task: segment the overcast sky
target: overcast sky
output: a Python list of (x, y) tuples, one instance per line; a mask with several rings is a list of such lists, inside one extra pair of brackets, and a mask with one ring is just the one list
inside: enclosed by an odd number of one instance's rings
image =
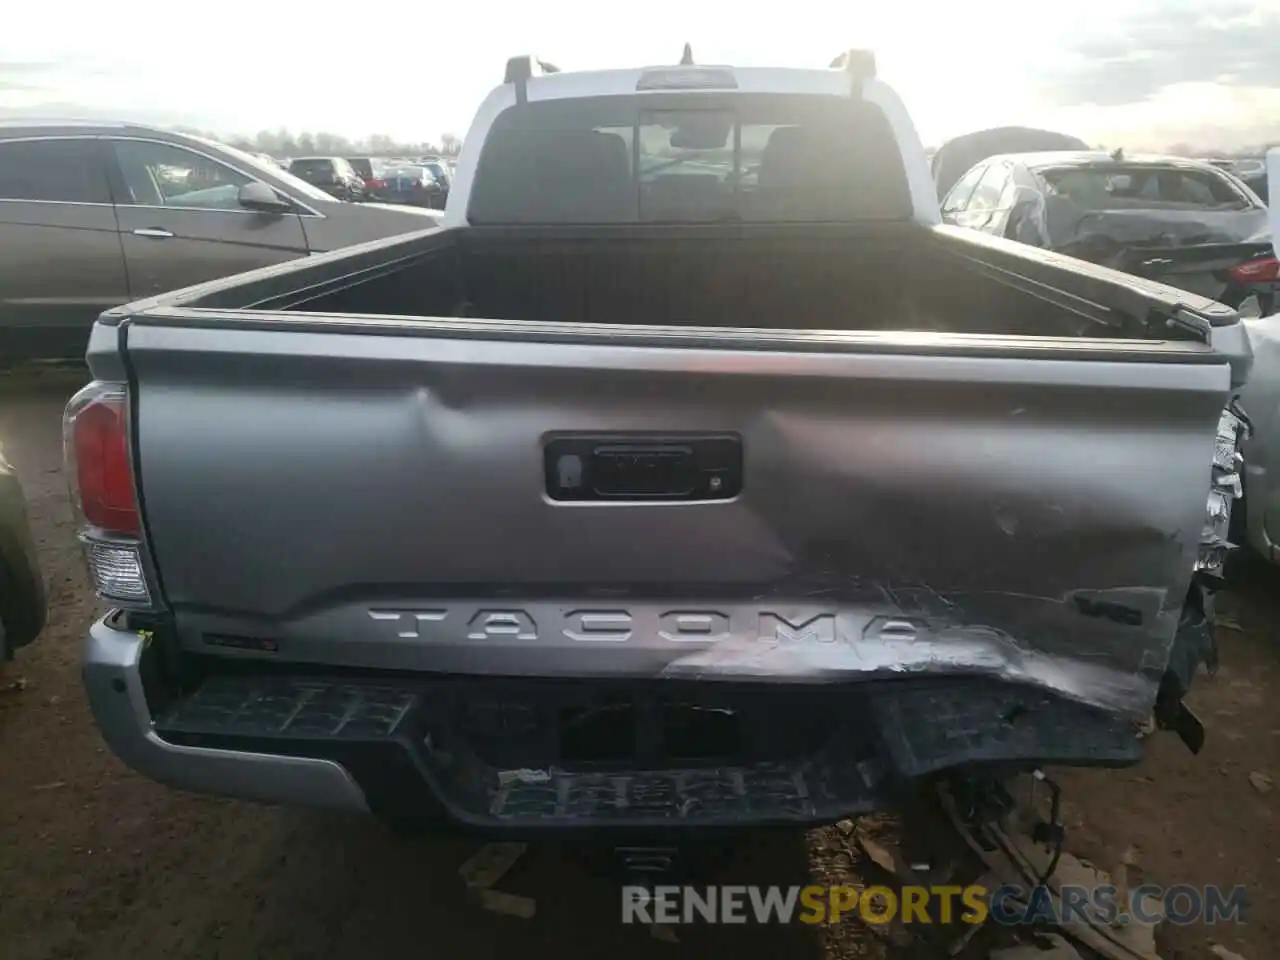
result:
[(824, 66), (845, 46), (875, 48), (883, 75), (902, 95), (927, 143), (996, 123), (1048, 125), (1109, 146), (1163, 147), (1176, 142), (1227, 147), (1280, 138), (1280, 0), (1073, 0), (1058, 4), (1020, 0), (855, 3), (832, 0), (791, 0), (770, 3), (717, 0), (485, 2), (300, 4), (268, 0), (118, 0), (111, 2), (10, 3), (0, 35), (0, 113), (37, 112), (183, 123), (230, 134), (277, 128), (324, 130), (355, 136), (384, 132), (405, 140), (436, 139), (444, 131), (464, 136), (475, 105), (501, 77), (506, 57), (533, 51), (566, 69), (673, 63), (688, 40), (699, 62), (750, 65)]

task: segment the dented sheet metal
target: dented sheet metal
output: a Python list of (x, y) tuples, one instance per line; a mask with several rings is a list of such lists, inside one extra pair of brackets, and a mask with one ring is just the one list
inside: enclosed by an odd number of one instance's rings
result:
[[(1227, 359), (1197, 344), (1078, 340), (1062, 355), (1054, 344), (987, 338), (980, 353), (962, 355), (925, 337), (880, 353), (797, 347), (757, 350), (637, 345), (617, 336), (575, 344), (418, 335), (136, 326), (128, 334), (137, 379), (138, 447), (152, 549), (183, 649), (208, 654), (410, 674), (505, 678), (892, 684), (907, 678), (990, 678), (1136, 718), (1148, 715), (1170, 654), (1206, 522), (1215, 437), (1232, 378)], [(548, 493), (559, 474), (543, 460), (551, 430), (615, 447), (695, 431), (736, 438), (742, 453), (740, 493), (716, 502), (558, 501)], [(503, 765), (513, 788), (544, 788), (519, 757)], [(338, 355), (344, 371), (342, 386), (322, 387)]]
[[(366, 637), (361, 646), (329, 646), (337, 654), (358, 655), (366, 664), (373, 654), (431, 663), (432, 671), (477, 675), (545, 677), (659, 678), (710, 681), (751, 680), (796, 683), (896, 680), (915, 675), (988, 677), (1050, 690), (1080, 702), (1139, 717), (1151, 709), (1186, 597), (1157, 587), (1076, 590), (1055, 598), (1017, 593), (933, 590), (862, 583), (835, 590), (782, 584), (749, 600), (722, 597), (661, 602), (589, 596), (576, 601), (505, 599), (446, 600), (425, 604), (343, 604), (297, 622), (294, 649), (314, 648), (334, 625), (341, 635)], [(513, 782), (536, 782), (539, 773), (511, 768), (502, 777)]]
[[(1056, 600), (1020, 595), (958, 595), (946, 601), (950, 611), (942, 616), (862, 616), (846, 612), (819, 613), (797, 608), (764, 615), (759, 631), (733, 634), (674, 658), (662, 671), (663, 677), (832, 681), (923, 674), (972, 674), (1048, 688), (1078, 701), (1138, 715), (1148, 710), (1157, 690), (1164, 652), (1158, 643), (1147, 650), (1135, 642), (1135, 630), (1177, 620), (1177, 610), (1165, 610), (1165, 591), (1139, 588), (1132, 590), (1081, 591)], [(1085, 617), (1113, 621), (1105, 626), (1090, 625), (1088, 646), (1079, 625)]]
[(1145, 268), (1151, 275), (1189, 265), (1209, 269), (1231, 266), (1264, 250), (1270, 236), (1265, 209), (1256, 208), (1234, 210), (1137, 208), (1095, 210), (1062, 196), (1048, 196), (1045, 207), (1046, 227), (1055, 248), (1071, 254), (1075, 250), (1110, 252), (1115, 257), (1130, 257), (1105, 264), (1118, 268)]
[(1267, 255), (1270, 248), (1265, 211), (1261, 209), (1230, 211), (1168, 210), (1124, 210), (1088, 211), (1063, 198), (1051, 197), (1046, 200), (1045, 231), (1057, 251), (1221, 301), (1231, 282), (1225, 273), (1232, 268)]

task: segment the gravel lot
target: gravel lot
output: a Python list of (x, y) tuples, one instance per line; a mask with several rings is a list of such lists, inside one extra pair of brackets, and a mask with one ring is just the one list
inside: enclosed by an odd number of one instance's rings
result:
[[(641, 928), (620, 926), (617, 891), (564, 851), (534, 847), (501, 888), (538, 898), (537, 916), (529, 920), (486, 913), (465, 896), (456, 871), (476, 846), (461, 840), (400, 841), (370, 822), (180, 795), (136, 777), (109, 754), (93, 726), (78, 682), (80, 636), (96, 611), (83, 572), (60, 468), (59, 418), (64, 401), (80, 382), (73, 374), (23, 373), (0, 378), (0, 443), (23, 477), (52, 606), (44, 637), (0, 673), (0, 951), (4, 958), (270, 958), (489, 957), (521, 952), (589, 957), (840, 957), (896, 955), (851, 917), (835, 929), (728, 927), (681, 932), (679, 944), (659, 942)], [(1275, 957), (1280, 935), (1280, 838), (1276, 818), (1278, 793), (1251, 784), (1251, 772), (1280, 780), (1280, 641), (1277, 637), (1280, 572), (1243, 563), (1236, 587), (1221, 601), (1234, 626), (1221, 632), (1222, 670), (1196, 689), (1192, 703), (1210, 728), (1209, 745), (1194, 758), (1171, 736), (1155, 737), (1145, 764), (1134, 770), (1064, 775), (1069, 850), (1106, 868), (1128, 858), (1130, 881), (1249, 886), (1252, 911), (1245, 926), (1162, 929), (1164, 958), (1210, 958), (1209, 943), (1218, 942), (1253, 960)], [(828, 829), (804, 836), (767, 835), (742, 843), (721, 882), (857, 882), (858, 862)]]

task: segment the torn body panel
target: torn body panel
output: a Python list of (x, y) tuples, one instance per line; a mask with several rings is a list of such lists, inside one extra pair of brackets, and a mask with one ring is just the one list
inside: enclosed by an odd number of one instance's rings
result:
[[(1157, 651), (1145, 652), (1133, 641), (1135, 628), (1166, 630), (1169, 614), (1163, 611), (1164, 591), (1140, 588), (1136, 590), (1080, 591), (1058, 600), (1018, 595), (939, 595), (950, 613), (930, 618), (901, 613), (866, 617), (818, 613), (797, 609), (763, 615), (757, 634), (740, 634), (673, 659), (662, 671), (668, 677), (829, 680), (884, 679), (913, 674), (972, 675), (1048, 688), (1073, 700), (1137, 716), (1154, 695)], [(1090, 632), (1110, 649), (1107, 658), (1084, 655), (1079, 642), (1082, 618), (1102, 618), (1113, 622), (1104, 626), (1090, 625)]]
[(1243, 496), (1244, 459), (1240, 451), (1241, 445), (1249, 436), (1250, 426), (1243, 410), (1234, 403), (1221, 414), (1215, 443), (1211, 486), (1208, 495), (1206, 522), (1200, 538), (1200, 548), (1195, 570), (1216, 577), (1221, 577), (1227, 553), (1234, 546), (1228, 539), (1234, 502)]

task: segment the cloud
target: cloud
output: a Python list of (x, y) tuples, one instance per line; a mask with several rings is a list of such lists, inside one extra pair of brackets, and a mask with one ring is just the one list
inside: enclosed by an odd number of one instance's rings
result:
[(1181, 0), (1169, 0), (1157, 7), (1145, 7), (1126, 17), (1116, 18), (1108, 31), (1071, 44), (1072, 63), (1050, 74), (1043, 86), (1048, 100), (1063, 106), (1084, 105), (1110, 106), (1146, 101), (1173, 84), (1210, 83), (1230, 87), (1280, 88), (1280, 1), (1219, 0), (1209, 6)]
[(1088, 17), (1053, 69), (1045, 71), (1039, 88), (1048, 112), (1056, 115), (1073, 133), (1103, 142), (1159, 149), (1178, 142), (1208, 149), (1237, 149), (1280, 140), (1280, 0), (1216, 0), (1209, 4), (1197, 4), (1192, 0), (1138, 0), (1142, 4), (1114, 17)]
[[(815, 0), (793, 0), (785, 30), (771, 19), (750, 18), (725, 37), (723, 0), (691, 5), (687, 0), (647, 0), (646, 16), (603, 42), (604, 8), (581, 0), (551, 0), (548, 9), (511, 0), (459, 7), (450, 13), (455, 43), (427, 44), (411, 30), (354, 42), (320, 18), (298, 18), (286, 7), (249, 0), (221, 0), (222, 17), (249, 18), (256, 35), (289, 37), (267, 51), (229, 52), (224, 44), (200, 42), (209, 32), (199, 9), (163, 0), (132, 0), (127, 25), (110, 6), (88, 5), (54, 32), (44, 28), (39, 6), (19, 4), (0, 36), (0, 114), (105, 116), (247, 134), (263, 128), (324, 129), (354, 137), (382, 131), (405, 141), (427, 138), (446, 128), (465, 135), (474, 107), (500, 77), (505, 57), (525, 49), (542, 50), (568, 70), (671, 61), (687, 38), (700, 61), (745, 64), (824, 65), (839, 46), (854, 42), (877, 48), (882, 73), (906, 99), (921, 133), (932, 142), (987, 126), (1016, 123), (1063, 130), (1096, 142), (1162, 147), (1179, 141), (1225, 148), (1280, 139), (1280, 0), (1074, 0), (1048, 7), (1019, 0), (985, 0), (975, 8), (944, 4), (931, 13), (930, 31), (915, 30), (919, 10), (905, 4), (833, 5)], [(421, 91), (423, 96), (370, 97), (362, 84), (310, 84), (317, 58), (340, 63), (343, 76), (372, 78), (379, 89)], [(668, 14), (678, 11), (682, 27), (673, 41)], [(148, 50), (143, 59), (114, 55), (123, 48)]]
[(30, 61), (0, 60), (0, 75), (7, 76), (20, 76), (46, 73), (57, 68), (57, 64), (51, 61)]
[(64, 58), (41, 60), (7, 59), (0, 54), (0, 107), (36, 106), (45, 103), (79, 100), (78, 92), (99, 90), (111, 77), (111, 72), (82, 58)]
[(57, 65), (51, 62), (0, 60), (0, 92), (34, 92), (43, 89), (43, 78), (56, 69)]
[(0, 80), (0, 120), (19, 121), (42, 120), (53, 118), (106, 123), (122, 122), (165, 127), (179, 126), (189, 122), (189, 114), (123, 107), (108, 108), (86, 105), (82, 102), (41, 100), (37, 105), (7, 103), (3, 95), (5, 91), (4, 83)]
[(1198, 151), (1253, 149), (1280, 140), (1280, 88), (1230, 87), (1212, 83), (1179, 83), (1168, 85), (1143, 102), (1107, 106), (1081, 105), (1059, 108), (1039, 117), (1040, 122), (1054, 129), (1066, 130), (1091, 142), (1137, 150), (1163, 151), (1176, 143)]

